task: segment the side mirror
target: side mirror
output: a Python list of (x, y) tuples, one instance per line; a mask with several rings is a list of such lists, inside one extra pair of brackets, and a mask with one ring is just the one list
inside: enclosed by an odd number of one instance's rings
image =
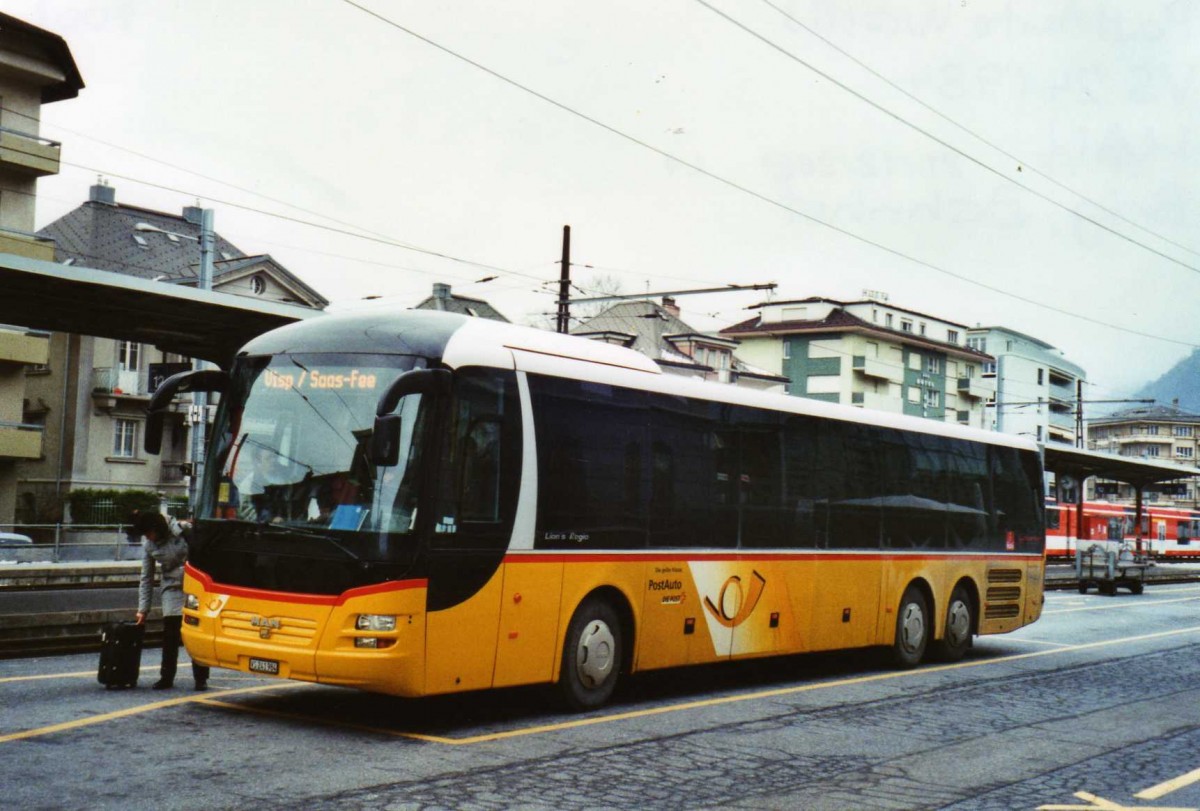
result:
[(223, 392), (227, 390), (229, 382), (228, 373), (218, 369), (205, 369), (182, 372), (166, 379), (155, 391), (147, 407), (148, 415), (144, 435), (143, 447), (146, 453), (157, 455), (161, 450), (164, 419), (173, 398), (179, 394), (193, 392)]
[(452, 373), (443, 369), (415, 369), (400, 375), (381, 396), (377, 406), (377, 412), (370, 444), (370, 463), (379, 466), (396, 466), (399, 462), (401, 427), (402, 421), (400, 415), (392, 413), (403, 397), (412, 394), (433, 394), (449, 392), (452, 381)]

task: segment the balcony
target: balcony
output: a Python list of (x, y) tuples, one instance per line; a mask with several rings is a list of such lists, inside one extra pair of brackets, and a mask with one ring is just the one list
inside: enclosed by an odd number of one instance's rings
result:
[(0, 421), (0, 459), (22, 459), (26, 460), (39, 459), (42, 454), (42, 427), (37, 425)]
[(53, 261), (55, 249), (53, 240), (27, 232), (0, 227), (0, 253), (12, 254), (26, 258), (45, 261)]
[(990, 379), (967, 377), (959, 377), (957, 381), (957, 393), (961, 396), (979, 400), (989, 400), (995, 396), (995, 385), (994, 378)]
[(46, 364), (48, 357), (48, 339), (42, 335), (33, 335), (22, 332), (0, 329), (0, 363), (35, 364)]
[(60, 170), (61, 147), (60, 143), (31, 134), (5, 127), (0, 127), (0, 164), (8, 168), (16, 169), (32, 177), (39, 177), (58, 174)]
[(864, 356), (857, 355), (852, 357), (852, 367), (854, 371), (864, 376), (896, 383), (903, 383), (903, 368), (877, 359)]
[(137, 370), (125, 370), (118, 367), (97, 367), (92, 370), (92, 397), (97, 407), (103, 409), (113, 409), (119, 399), (128, 399), (133, 398), (148, 399), (150, 395), (144, 390)]

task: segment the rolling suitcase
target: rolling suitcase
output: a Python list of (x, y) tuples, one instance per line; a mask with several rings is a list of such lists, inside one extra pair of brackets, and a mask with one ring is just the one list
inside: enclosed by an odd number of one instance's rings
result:
[(140, 669), (140, 663), (145, 627), (132, 621), (106, 624), (101, 633), (102, 646), (97, 680), (108, 688), (127, 688), (136, 686)]

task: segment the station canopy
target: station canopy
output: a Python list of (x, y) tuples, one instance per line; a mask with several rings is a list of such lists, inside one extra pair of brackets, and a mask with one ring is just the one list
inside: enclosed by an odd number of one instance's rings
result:
[(322, 316), (322, 311), (307, 307), (179, 286), (107, 271), (24, 258), (16, 255), (0, 253), (0, 323), (31, 329), (72, 333), (152, 344), (166, 351), (210, 361), (227, 368), (240, 346), (266, 331), (303, 319)]
[(1072, 476), (1081, 482), (1088, 477), (1094, 476), (1130, 484), (1139, 491), (1150, 484), (1183, 479), (1200, 475), (1200, 470), (1168, 462), (1160, 462), (1083, 450), (1077, 448), (1047, 444), (1044, 448), (1044, 468), (1058, 476)]

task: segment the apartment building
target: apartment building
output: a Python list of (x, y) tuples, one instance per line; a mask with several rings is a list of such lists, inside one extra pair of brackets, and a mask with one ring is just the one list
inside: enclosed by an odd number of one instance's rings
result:
[[(1090, 420), (1088, 426), (1088, 448), (1117, 455), (1160, 461), (1170, 461), (1183, 465), (1200, 467), (1200, 415), (1179, 409), (1177, 401), (1171, 405), (1147, 405), (1123, 410), (1105, 417)], [(1200, 505), (1200, 489), (1194, 479), (1148, 485), (1143, 496), (1148, 501), (1195, 509)], [(1095, 498), (1128, 503), (1134, 502), (1135, 494), (1130, 485), (1100, 480), (1093, 483), (1090, 495)]]
[(1003, 327), (976, 327), (967, 331), (967, 345), (978, 351), (993, 356), (994, 360), (984, 365), (983, 376), (995, 383), (995, 398), (987, 404), (988, 426), (1002, 432), (1026, 436), (1041, 442), (1073, 446), (1077, 444), (1076, 410), (1078, 393), (1086, 380), (1086, 374), (1080, 366), (1068, 360), (1060, 350), (1037, 338)]
[[(0, 12), (0, 253), (42, 260), (53, 259), (53, 244), (34, 234), (37, 179), (59, 173), (62, 145), (39, 134), (42, 105), (76, 98), (84, 84), (67, 43), (61, 37)], [(0, 530), (7, 530), (16, 517), (18, 466), (24, 461), (40, 459), (44, 452), (44, 437), (36, 415), (37, 403), (27, 390), (26, 369), (44, 367), (48, 359), (48, 336), (15, 326), (0, 326)]]
[(979, 427), (985, 427), (985, 404), (994, 394), (994, 382), (983, 376), (984, 367), (995, 359), (966, 344), (967, 327), (952, 321), (890, 304), (882, 295), (855, 301), (842, 301), (820, 297), (756, 304), (757, 316), (721, 331), (720, 336), (740, 341), (739, 354), (747, 363), (788, 378), (787, 391), (793, 395)]

